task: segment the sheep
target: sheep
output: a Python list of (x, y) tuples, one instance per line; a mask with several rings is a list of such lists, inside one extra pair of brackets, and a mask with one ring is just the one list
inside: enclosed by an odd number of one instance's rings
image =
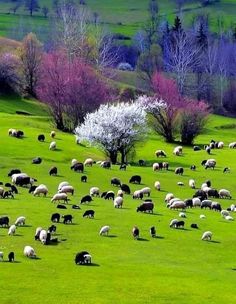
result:
[(184, 202), (186, 204), (186, 208), (190, 208), (188, 207), (192, 208), (193, 206), (193, 199), (185, 199)]
[(229, 216), (230, 215), (228, 211), (226, 210), (221, 210), (221, 213), (222, 217), (227, 216)]
[(107, 193), (106, 191), (105, 197), (104, 195), (105, 200), (109, 200), (110, 199), (114, 200), (115, 196), (115, 193), (112, 191), (108, 191)]
[(134, 191), (133, 195), (133, 199), (142, 199), (143, 198), (143, 194), (142, 190), (138, 190)]
[(210, 200), (203, 200), (201, 203), (201, 209), (206, 208), (204, 209), (208, 208), (211, 209), (212, 203), (212, 201)]
[(198, 225), (194, 223), (192, 223), (191, 226), (191, 228), (196, 229), (198, 229)]
[(184, 186), (184, 183), (182, 182), (177, 182), (177, 185), (180, 186)]
[(120, 188), (117, 192), (117, 196), (123, 197), (124, 194), (122, 190)]
[(57, 175), (58, 171), (57, 167), (53, 166), (55, 167), (51, 167), (50, 171), (49, 169), (49, 173), (50, 177), (52, 175)]
[(71, 164), (71, 166), (73, 166), (78, 163), (78, 160), (76, 159), (72, 159)]
[(151, 237), (154, 237), (152, 238), (156, 237), (156, 230), (154, 226), (153, 225), (150, 229), (150, 233)]
[(183, 147), (182, 146), (178, 146), (174, 148), (173, 153), (174, 155), (178, 156), (182, 155), (183, 151)]
[(190, 179), (189, 182), (189, 187), (193, 189), (195, 189), (196, 185), (195, 187), (195, 181), (192, 179)]
[(81, 204), (93, 201), (92, 197), (90, 195), (86, 195), (83, 197), (82, 198), (80, 202), (80, 204)]
[(158, 191), (160, 191), (161, 187), (161, 185), (159, 181), (156, 181), (154, 184), (154, 188)]
[(191, 165), (190, 168), (190, 170), (195, 171), (196, 169), (196, 165)]
[(224, 219), (228, 220), (229, 221), (234, 221), (234, 218), (232, 216), (228, 215), (223, 217), (225, 218)]
[(68, 186), (63, 186), (59, 191), (59, 193), (71, 193), (73, 195), (74, 194), (74, 190), (73, 186), (67, 185)]
[(114, 207), (117, 208), (122, 208), (123, 204), (123, 198), (119, 196), (115, 198), (114, 201)]
[(49, 150), (53, 151), (56, 150), (56, 142), (54, 141), (52, 141), (49, 146)]
[(211, 150), (210, 146), (206, 146), (205, 151), (206, 149), (206, 152), (210, 155), (211, 154)]
[(99, 196), (100, 195), (100, 191), (98, 187), (93, 187), (91, 188), (90, 189), (90, 196)]
[(20, 177), (27, 177), (29, 176), (25, 173), (16, 173), (11, 175), (13, 185), (14, 184), (16, 184), (17, 178)]
[(236, 211), (236, 208), (234, 204), (231, 204), (230, 209), (233, 213), (234, 212)]
[(65, 202), (63, 203), (68, 203), (68, 198), (66, 193), (58, 193), (56, 194), (55, 194), (51, 200), (51, 202), (56, 203), (54, 202), (59, 201), (63, 200)]
[(7, 191), (5, 191), (3, 195), (4, 200), (6, 198), (10, 198), (10, 197), (14, 199), (14, 195), (13, 195), (11, 190)]
[(229, 167), (225, 167), (223, 170), (223, 173), (230, 173), (230, 168)]
[(60, 214), (58, 213), (53, 213), (51, 217), (51, 221), (53, 222), (57, 222), (57, 224), (60, 220)]
[(58, 191), (64, 187), (64, 186), (68, 186), (70, 184), (66, 181), (64, 181), (60, 183), (58, 187)]
[(72, 219), (73, 219), (72, 215), (68, 214), (66, 215), (64, 215), (62, 216), (63, 220), (64, 225), (65, 224), (72, 223)]
[(167, 162), (163, 162), (162, 165), (163, 165), (163, 169), (164, 169), (168, 170), (169, 168), (169, 163)]
[(113, 177), (111, 180), (111, 185), (116, 186), (121, 186), (121, 182), (119, 178)]
[(51, 234), (55, 233), (56, 232), (56, 228), (58, 228), (54, 225), (52, 225), (48, 228), (48, 232)]
[(92, 166), (94, 162), (92, 158), (89, 158), (84, 161), (84, 166)]
[(179, 217), (184, 218), (186, 218), (186, 214), (184, 212), (180, 212), (179, 215)]
[(175, 226), (178, 221), (177, 219), (173, 219), (173, 221), (172, 219), (169, 225), (170, 228), (175, 227)]
[(225, 144), (221, 141), (219, 142), (218, 143), (217, 148), (219, 149), (223, 149), (224, 145)]
[(23, 252), (26, 257), (31, 258), (36, 258), (36, 254), (34, 249), (30, 246), (26, 246), (25, 245), (24, 250)]
[(211, 168), (214, 169), (216, 165), (216, 163), (215, 159), (208, 159), (205, 164), (205, 169)]
[(205, 219), (206, 217), (206, 216), (202, 214), (198, 217), (200, 217), (200, 219)]
[(156, 150), (155, 153), (156, 157), (166, 157), (166, 155), (165, 151), (161, 150)]
[(37, 157), (32, 160), (32, 164), (41, 164), (42, 160), (42, 158), (38, 157)]
[(93, 210), (86, 210), (83, 215), (83, 217), (95, 218), (94, 217), (95, 211)]
[(200, 151), (202, 149), (198, 146), (193, 146), (193, 151)]
[(15, 222), (15, 224), (16, 226), (25, 225), (25, 220), (27, 219), (23, 216), (21, 216), (17, 218)]
[(182, 201), (177, 201), (173, 203), (169, 208), (170, 209), (183, 209), (181, 210), (186, 209), (186, 204)]
[(103, 226), (100, 230), (99, 235), (106, 235), (104, 234), (108, 235), (110, 228), (110, 226)]
[(141, 182), (141, 176), (137, 175), (135, 175), (131, 177), (129, 181), (129, 183), (135, 183), (140, 184)]
[(219, 197), (222, 198), (230, 198), (231, 200), (232, 197), (229, 190), (224, 189), (220, 189), (222, 190), (219, 190)]
[(210, 241), (212, 238), (212, 232), (211, 231), (207, 231), (203, 233), (201, 240), (208, 241)]
[(216, 202), (212, 202), (211, 207), (211, 209), (217, 211), (221, 211), (222, 209), (221, 205), (219, 204), (221, 203)]
[(184, 168), (182, 167), (177, 167), (175, 170), (175, 174), (182, 175), (183, 175), (184, 171)]
[(104, 161), (103, 162), (102, 161), (100, 165), (102, 168), (109, 169), (111, 168), (111, 162), (109, 161)]
[(47, 240), (47, 231), (43, 229), (44, 230), (41, 230), (39, 235), (39, 239), (43, 245), (45, 245)]
[(156, 171), (160, 169), (159, 167), (159, 163), (154, 163), (152, 167), (153, 167), (153, 171)]
[(143, 195), (147, 195), (149, 197), (151, 193), (151, 189), (149, 187), (145, 187), (141, 189), (141, 190), (143, 194)]
[(132, 230), (132, 234), (134, 238), (134, 239), (138, 239), (139, 237), (139, 228), (135, 226), (134, 226)]
[(12, 225), (9, 227), (8, 233), (9, 237), (11, 235), (14, 235), (16, 230), (16, 225)]
[(37, 141), (44, 142), (45, 138), (45, 135), (43, 134), (39, 134), (37, 139), (39, 140)]
[(126, 194), (130, 194), (131, 193), (130, 188), (127, 184), (121, 184), (121, 186), (120, 186), (122, 191)]
[(174, 202), (181, 201), (181, 199), (179, 198), (172, 198), (171, 200), (170, 198), (169, 204), (168, 202), (167, 206), (171, 206)]
[(93, 257), (89, 254), (84, 254), (84, 263), (87, 264), (91, 264), (92, 258)]
[(75, 165), (71, 166), (71, 170), (75, 170), (73, 171), (78, 172), (83, 173), (84, 171), (84, 164), (79, 162), (78, 161)]
[(39, 238), (40, 232), (44, 229), (41, 227), (37, 227), (35, 233), (35, 240), (39, 240)]
[(75, 257), (75, 262), (76, 266), (78, 264), (82, 265), (80, 264), (86, 264), (91, 263), (91, 256), (87, 251), (84, 251), (77, 253)]
[(81, 175), (81, 182), (85, 182), (86, 184), (87, 180), (87, 176), (83, 175), (82, 177)]
[(55, 131), (51, 131), (50, 136), (51, 138), (55, 138), (56, 134), (56, 132)]
[(40, 196), (40, 194), (43, 194), (46, 198), (47, 193), (48, 195), (48, 190), (46, 186), (42, 184), (40, 185), (34, 190), (33, 195), (36, 196), (36, 195)]
[(173, 197), (174, 199), (174, 197), (173, 193), (168, 193), (167, 195), (166, 193), (165, 202), (168, 203), (169, 203), (169, 202)]
[(236, 148), (236, 142), (233, 142), (229, 144), (229, 148), (232, 149)]

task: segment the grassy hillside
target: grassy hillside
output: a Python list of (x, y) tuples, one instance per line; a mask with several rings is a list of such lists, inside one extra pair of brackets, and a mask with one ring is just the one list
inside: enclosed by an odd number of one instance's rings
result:
[[(141, 158), (147, 160), (150, 165), (155, 161), (154, 153), (156, 149), (164, 149), (167, 154), (167, 160), (170, 164), (170, 171), (153, 172), (151, 167), (129, 166), (126, 172), (120, 172), (118, 166), (114, 166), (109, 170), (102, 169), (97, 165), (85, 169), (85, 173), (88, 177), (88, 183), (80, 183), (81, 174), (70, 171), (71, 158), (76, 158), (81, 161), (88, 157), (98, 160), (104, 159), (102, 153), (94, 148), (75, 145), (74, 135), (57, 132), (56, 139), (58, 149), (50, 152), (48, 148), (51, 140), (49, 134), (52, 127), (48, 118), (38, 103), (9, 99), (1, 99), (0, 128), (0, 180), (5, 183), (11, 180), (6, 175), (11, 168), (18, 168), (39, 180), (37, 184), (46, 184), (49, 190), (48, 197), (32, 197), (26, 188), (19, 188), (19, 194), (13, 199), (0, 199), (0, 215), (8, 214), (12, 224), (18, 216), (26, 216), (26, 226), (18, 228), (15, 236), (7, 236), (7, 229), (0, 228), (0, 251), (4, 251), (5, 259), (10, 251), (15, 251), (16, 263), (0, 262), (1, 272), (0, 278), (2, 303), (84, 303), (187, 303), (235, 303), (236, 299), (234, 290), (236, 265), (233, 257), (236, 249), (235, 234), (236, 222), (226, 222), (218, 212), (198, 209), (187, 209), (186, 228), (182, 230), (169, 229), (170, 220), (178, 217), (178, 212), (167, 209), (164, 202), (164, 198), (167, 192), (173, 192), (176, 196), (184, 199), (192, 196), (194, 190), (188, 188), (188, 180), (194, 177), (198, 188), (207, 178), (212, 181), (213, 187), (230, 189), (233, 197), (232, 201), (224, 199), (219, 200), (224, 208), (235, 202), (236, 193), (235, 182), (236, 174), (235, 151), (227, 148), (228, 143), (235, 140), (236, 120), (212, 115), (204, 134), (197, 139), (197, 144), (203, 144), (212, 139), (225, 141), (226, 146), (223, 150), (214, 150), (211, 157), (217, 160), (216, 170), (207, 171), (199, 165), (201, 160), (208, 158), (205, 151), (195, 152), (189, 147), (184, 147), (184, 156), (175, 158), (172, 153), (173, 145), (165, 144), (156, 134), (150, 134), (149, 140), (138, 147), (135, 161)], [(82, 205), (80, 210), (73, 210), (70, 205), (79, 203), (82, 196), (88, 193), (91, 186), (98, 186), (101, 191), (113, 190), (117, 192), (117, 188), (110, 185), (110, 179), (116, 176), (127, 184), (130, 177), (135, 174), (142, 175), (142, 185), (130, 185), (132, 191), (150, 185), (152, 190), (151, 197), (155, 204), (154, 215), (137, 213), (136, 208), (140, 203), (128, 195), (124, 195), (124, 208), (120, 210), (114, 208), (112, 202), (97, 197), (88, 205)], [(58, 223), (56, 237), (61, 241), (55, 246), (45, 246), (34, 240), (35, 229), (39, 226), (46, 228), (51, 225), (50, 221), (51, 213), (58, 212), (62, 214), (73, 214), (73, 225)], [(65, 210), (57, 209), (50, 201), (60, 182), (66, 180), (75, 187), (75, 194)], [(92, 255), (93, 266), (75, 266), (74, 255), (80, 250), (88, 250)], [(30, 260), (23, 256), (24, 245), (34, 246), (39, 260)], [(8, 136), (8, 128), (22, 129), (25, 133), (25, 138), (17, 139)], [(97, 234), (102, 225), (111, 225), (110, 237), (102, 237)], [(207, 230), (213, 231), (213, 242), (201, 242), (201, 234)], [(141, 240), (134, 241), (130, 231), (135, 224), (140, 228)], [(95, 209), (95, 219), (81, 218), (86, 209)], [(182, 177), (176, 176), (173, 171), (176, 166), (183, 166), (186, 170)], [(48, 172), (51, 166), (58, 166), (59, 176), (49, 177)], [(20, 116), (13, 113), (20, 108), (31, 112), (33, 116)], [(154, 225), (157, 229), (158, 238), (150, 238), (149, 228)], [(44, 161), (39, 165), (31, 164), (32, 157), (41, 156)], [(155, 180), (159, 180), (162, 188), (160, 192), (154, 190), (153, 185)], [(39, 143), (36, 136), (43, 132), (46, 136), (45, 143)], [(226, 165), (231, 168), (231, 174), (223, 174), (222, 170)], [(197, 172), (191, 172), (189, 167), (192, 163), (197, 165)], [(191, 223), (198, 223), (199, 230), (190, 229)], [(181, 187), (177, 186), (177, 181), (183, 181), (185, 186)], [(200, 214), (206, 214), (206, 220), (199, 220)], [(13, 103), (14, 109), (10, 110)]]
[[(148, 0), (132, 0), (128, 1), (120, 0), (113, 1), (107, 0), (97, 1), (99, 0), (87, 0), (86, 3), (91, 12), (96, 12), (99, 14), (100, 18), (108, 28), (115, 32), (118, 32), (130, 36), (134, 35), (140, 28), (147, 18), (147, 14)], [(11, 1), (1, 0), (0, 3), (0, 35), (8, 36), (9, 34), (13, 35), (12, 28), (16, 28), (15, 32), (21, 31), (22, 27), (26, 27), (31, 30), (35, 30), (41, 28), (40, 32), (44, 32), (48, 25), (48, 20), (43, 17), (41, 10), (35, 13), (35, 16), (32, 18), (28, 16), (28, 12), (23, 7), (19, 9), (15, 15), (13, 13), (9, 13), (9, 9), (13, 6)], [(210, 18), (211, 26), (213, 30), (218, 31), (218, 23), (219, 17), (222, 21), (222, 27), (227, 28), (235, 23), (236, 1), (234, 0), (222, 0), (212, 5), (203, 9), (199, 4), (199, 1), (193, 1), (184, 6), (182, 14), (186, 23), (189, 25), (196, 14), (208, 14)], [(163, 19), (166, 19), (172, 22), (176, 13), (176, 8), (173, 1), (169, 0), (159, 0), (158, 2), (161, 15)], [(52, 8), (52, 0), (39, 0), (41, 7), (46, 6), (51, 10)]]

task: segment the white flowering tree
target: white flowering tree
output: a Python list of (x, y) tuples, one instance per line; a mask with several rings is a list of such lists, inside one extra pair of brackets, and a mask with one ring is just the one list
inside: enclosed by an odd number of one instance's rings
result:
[(112, 163), (116, 163), (119, 152), (121, 155), (121, 162), (123, 163), (127, 161), (127, 155), (132, 148), (134, 148), (136, 142), (143, 141), (147, 132), (146, 121), (146, 113), (142, 105), (137, 102), (132, 102), (128, 103), (109, 104), (101, 105), (99, 109), (93, 113), (90, 113), (86, 115), (84, 123), (77, 127), (75, 131), (77, 142), (87, 142), (100, 148), (109, 156)]

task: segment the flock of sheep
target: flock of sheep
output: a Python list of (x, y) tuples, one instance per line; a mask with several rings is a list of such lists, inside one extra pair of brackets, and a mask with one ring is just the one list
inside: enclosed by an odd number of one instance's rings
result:
[[(172, 193), (168, 193), (165, 198), (166, 207), (172, 210), (179, 210), (179, 219), (172, 219), (169, 224), (169, 228), (184, 228), (185, 224), (184, 220), (187, 216), (185, 212), (187, 208), (194, 208), (198, 207), (202, 209), (208, 208), (215, 211), (219, 211), (221, 215), (225, 220), (232, 221), (231, 212), (236, 212), (236, 208), (233, 203), (227, 209), (223, 209), (220, 203), (211, 200), (211, 197), (218, 199), (223, 198), (231, 199), (231, 192), (227, 189), (221, 189), (219, 190), (212, 188), (211, 181), (209, 180), (204, 182), (191, 198), (183, 199), (178, 198)], [(151, 187), (143, 187), (132, 192), (128, 184), (123, 184), (119, 178), (113, 177), (110, 181), (111, 187), (117, 187), (117, 191), (111, 190), (101, 192), (98, 186), (91, 187), (89, 193), (82, 197), (79, 204), (72, 205), (72, 209), (81, 209), (81, 204), (88, 204), (98, 196), (106, 200), (112, 200), (115, 208), (122, 208), (126, 197), (131, 194), (134, 200), (143, 200), (137, 207), (135, 211), (140, 212), (153, 213), (155, 205), (151, 198)], [(13, 198), (18, 192), (17, 186), (22, 187), (29, 187), (29, 192), (34, 196), (42, 196), (47, 197), (49, 192), (48, 188), (45, 184), (35, 185), (36, 179), (31, 177), (27, 173), (22, 173), (20, 169), (12, 169), (7, 176), (11, 178), (11, 183), (5, 183), (6, 191), (4, 187), (0, 187), (0, 196), (3, 198)], [(67, 209), (69, 205), (68, 203), (75, 192), (75, 188), (66, 181), (62, 181), (58, 186), (57, 191), (50, 200), (50, 202), (56, 204), (58, 209)], [(61, 215), (55, 211), (50, 218), (53, 223), (48, 229), (37, 226), (34, 238), (39, 241), (44, 245), (59, 242), (58, 238), (52, 238), (57, 228), (55, 224), (60, 222)], [(110, 169), (111, 165), (110, 161), (100, 161), (96, 162), (91, 158), (87, 158), (83, 163), (72, 158), (71, 165), (71, 169), (77, 172), (84, 174), (84, 168), (99, 165), (103, 168)], [(4, 227), (8, 227), (8, 235), (12, 236), (16, 233), (17, 226), (21, 226), (25, 225), (26, 218), (23, 216), (18, 217), (13, 225), (9, 225), (9, 216), (2, 216), (0, 219), (0, 226)], [(82, 251), (76, 254), (75, 259), (75, 264), (91, 264), (92, 256), (86, 251)], [(224, 146), (223, 142), (212, 142), (204, 148), (209, 155), (212, 149), (222, 149)], [(169, 170), (169, 162), (155, 162), (152, 167), (154, 171), (165, 170)], [(32, 246), (25, 245), (23, 252), (26, 257), (32, 258), (36, 258), (36, 252)], [(210, 168), (214, 169), (216, 165), (216, 160), (212, 159), (202, 160), (202, 164), (206, 169)], [(130, 184), (140, 185), (142, 180), (141, 175), (132, 175), (129, 180)], [(8, 135), (15, 137), (23, 137), (25, 132), (13, 129), (9, 129)], [(99, 230), (99, 235), (108, 235), (110, 230), (110, 225), (105, 225)], [(72, 214), (67, 214), (62, 216), (64, 224), (71, 224), (73, 219)], [(205, 231), (200, 239), (208, 241), (212, 239), (212, 231)], [(94, 218), (95, 210), (90, 209), (83, 212), (83, 217)], [(174, 147), (173, 154), (180, 157), (183, 153), (183, 146)], [(139, 239), (140, 235), (140, 230), (136, 225), (132, 229), (132, 234), (135, 239)], [(165, 151), (161, 150), (157, 150), (155, 154), (157, 158), (163, 157), (167, 157)], [(156, 191), (161, 191), (161, 181), (155, 181), (153, 186)], [(156, 226), (150, 226), (150, 237), (156, 237)], [(192, 177), (189, 181), (189, 187), (196, 190), (196, 182)], [(176, 167), (175, 174), (182, 175), (184, 172), (184, 167)], [(49, 172), (49, 175), (57, 175), (57, 167), (52, 167)], [(56, 150), (56, 141), (50, 143), (49, 150)], [(10, 262), (14, 261), (14, 252), (10, 252), (8, 258)], [(41, 164), (42, 158), (33, 159), (33, 164)], [(43, 142), (45, 138), (44, 134), (40, 134), (37, 140)], [(87, 175), (81, 175), (81, 182), (87, 182)], [(120, 170), (126, 170), (126, 164), (120, 164)], [(198, 229), (198, 223), (192, 223), (191, 228)], [(229, 144), (229, 148), (236, 148), (236, 142)], [(50, 135), (53, 138), (57, 137), (55, 131), (52, 131)], [(200, 147), (194, 146), (194, 151), (200, 151)], [(140, 160), (139, 164), (144, 165), (146, 161)], [(201, 214), (199, 219), (204, 219), (205, 215)], [(3, 259), (3, 252), (0, 252), (0, 259)], [(178, 186), (183, 186), (183, 182), (178, 182)], [(192, 165), (190, 169), (195, 170), (196, 166)]]

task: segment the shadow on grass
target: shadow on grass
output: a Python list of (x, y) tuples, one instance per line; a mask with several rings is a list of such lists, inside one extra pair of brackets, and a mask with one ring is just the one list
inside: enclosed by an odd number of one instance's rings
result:
[(218, 241), (212, 240), (207, 242), (211, 243), (220, 244), (222, 242)]
[(138, 241), (140, 241), (143, 242), (141, 241), (146, 242), (150, 240), (143, 238), (141, 238), (139, 237), (137, 240)]
[(91, 267), (100, 267), (100, 265), (96, 263), (91, 263), (89, 264), (77, 264), (77, 266)]
[(161, 236), (156, 236), (152, 238), (161, 239), (165, 239), (165, 237)]
[(27, 227), (25, 228), (29, 227), (32, 227), (32, 225), (23, 225), (21, 226), (17, 226), (21, 228)]
[(112, 238), (117, 238), (117, 235), (108, 235), (105, 237)]
[(21, 263), (20, 261), (16, 260), (12, 262), (9, 262), (9, 260), (5, 260), (1, 262), (5, 263), (9, 263), (11, 264), (18, 263), (16, 264)]

